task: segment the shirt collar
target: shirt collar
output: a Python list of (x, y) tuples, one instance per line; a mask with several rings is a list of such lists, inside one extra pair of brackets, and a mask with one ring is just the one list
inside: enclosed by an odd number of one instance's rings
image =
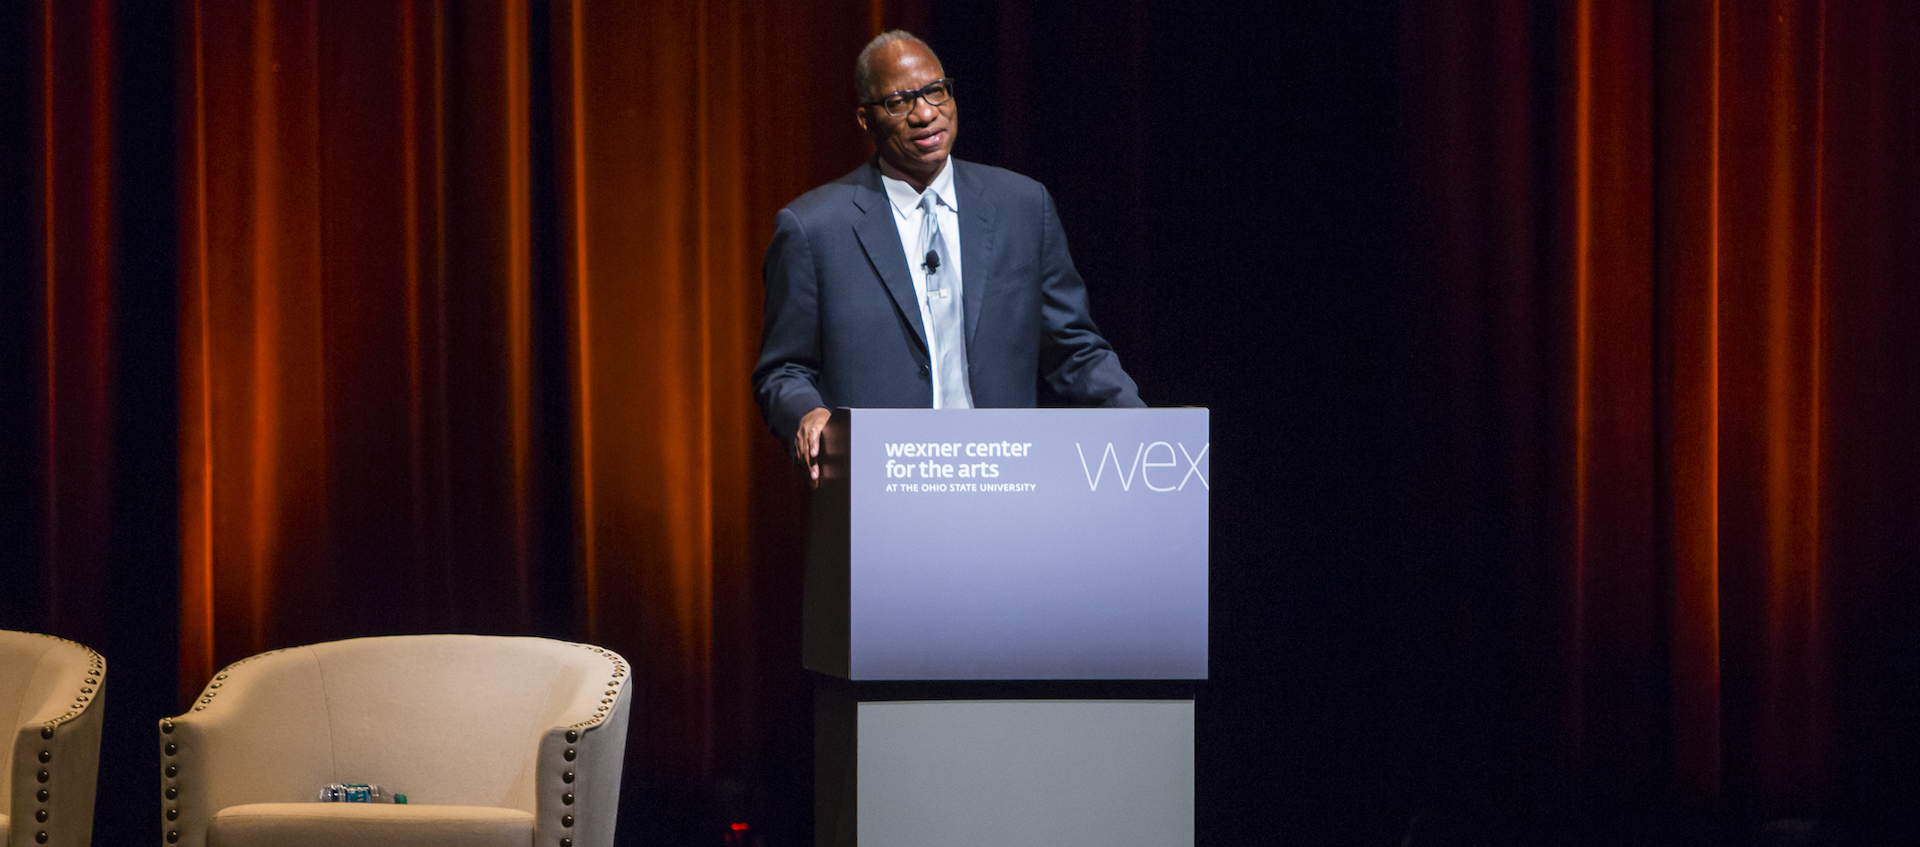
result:
[[(921, 194), (905, 181), (893, 178), (881, 172), (882, 183), (897, 216), (904, 221), (914, 214), (921, 201)], [(958, 213), (958, 200), (953, 184), (954, 161), (949, 157), (948, 161), (929, 185), (927, 190), (934, 192), (942, 204)]]

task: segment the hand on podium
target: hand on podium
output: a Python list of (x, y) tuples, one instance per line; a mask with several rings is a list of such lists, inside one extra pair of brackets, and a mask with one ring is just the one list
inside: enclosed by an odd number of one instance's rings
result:
[(822, 434), (830, 416), (830, 411), (823, 407), (813, 409), (804, 415), (800, 421), (793, 443), (796, 463), (807, 470), (811, 487), (817, 488), (819, 484), (820, 469), (817, 460), (821, 447)]

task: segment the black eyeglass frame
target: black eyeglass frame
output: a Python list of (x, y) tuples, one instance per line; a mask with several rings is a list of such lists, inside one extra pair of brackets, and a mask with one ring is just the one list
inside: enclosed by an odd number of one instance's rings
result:
[[(877, 100), (859, 104), (863, 107), (870, 106), (880, 106), (892, 117), (900, 117), (910, 113), (919, 99), (927, 99), (928, 104), (937, 108), (951, 101), (953, 94), (954, 78), (942, 78), (930, 82), (919, 89), (894, 91)], [(937, 102), (929, 98), (927, 88), (944, 87), (947, 93), (945, 98)], [(901, 98), (902, 109), (897, 112), (886, 106), (887, 102), (896, 97)]]

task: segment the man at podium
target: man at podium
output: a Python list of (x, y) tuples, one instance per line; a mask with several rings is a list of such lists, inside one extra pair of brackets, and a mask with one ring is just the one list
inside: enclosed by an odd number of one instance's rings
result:
[(795, 459), (817, 484), (819, 439), (832, 407), (899, 408), (1033, 407), (1040, 378), (1068, 401), (1092, 405), (1142, 406), (1136, 386), (1090, 318), (1085, 284), (1075, 269), (1053, 201), (1043, 185), (1010, 171), (951, 158), (958, 123), (956, 86), (926, 43), (897, 29), (878, 36), (863, 49), (856, 62), (856, 122), (872, 138), (877, 155), (851, 173), (802, 195), (777, 214), (776, 231), (764, 259), (765, 311), (761, 353), (753, 375), (756, 400), (773, 434), (789, 441)]

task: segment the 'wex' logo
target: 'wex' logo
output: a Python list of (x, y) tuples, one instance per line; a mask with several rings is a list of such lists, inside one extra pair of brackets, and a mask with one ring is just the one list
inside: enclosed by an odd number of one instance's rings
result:
[[(1140, 443), (1130, 465), (1123, 468), (1114, 444), (1109, 442), (1093, 467), (1089, 469), (1084, 450), (1076, 441), (1076, 448), (1091, 491), (1098, 491), (1106, 467), (1109, 462), (1113, 465), (1116, 477), (1123, 491), (1129, 491), (1136, 477), (1150, 490), (1156, 492), (1171, 492), (1183, 490), (1190, 480), (1197, 480), (1204, 490), (1211, 490), (1206, 477), (1200, 466), (1210, 449), (1210, 443), (1204, 444), (1197, 454), (1190, 453), (1184, 444), (1157, 441), (1149, 443)], [(1187, 469), (1176, 485), (1156, 485), (1151, 469), (1180, 467), (1174, 452), (1177, 446), (1180, 456), (1186, 459)], [(1155, 450), (1166, 450), (1166, 461), (1157, 461)], [(1163, 472), (1159, 477), (1163, 483), (1167, 479)]]

